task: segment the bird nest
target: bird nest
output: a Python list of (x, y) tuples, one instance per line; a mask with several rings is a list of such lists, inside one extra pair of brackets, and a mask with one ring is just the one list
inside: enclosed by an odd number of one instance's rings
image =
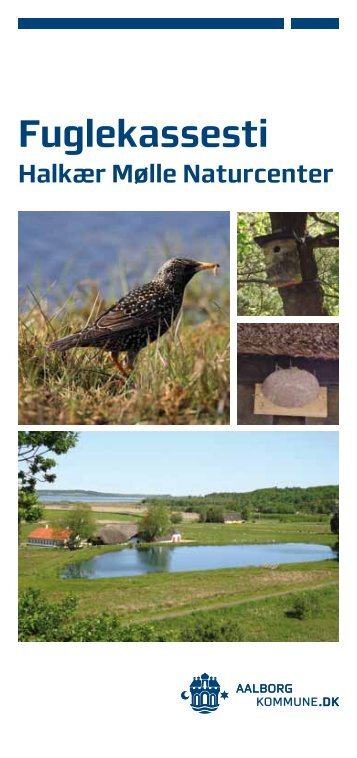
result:
[(275, 371), (266, 378), (262, 385), (262, 391), (265, 397), (277, 406), (295, 408), (299, 408), (313, 402), (319, 394), (320, 388), (319, 383), (315, 376), (306, 370), (302, 370), (296, 367), (292, 367), (288, 369), (279, 369)]

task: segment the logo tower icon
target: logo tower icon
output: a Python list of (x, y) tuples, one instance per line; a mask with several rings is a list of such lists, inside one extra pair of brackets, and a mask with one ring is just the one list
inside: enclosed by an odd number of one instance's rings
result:
[(216, 678), (204, 673), (202, 675), (194, 678), (190, 686), (191, 698), (191, 706), (193, 710), (204, 714), (214, 712), (219, 706), (219, 700), (220, 686)]

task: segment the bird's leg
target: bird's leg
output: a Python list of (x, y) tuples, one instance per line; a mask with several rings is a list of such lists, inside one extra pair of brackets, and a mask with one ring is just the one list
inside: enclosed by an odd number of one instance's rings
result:
[(133, 370), (136, 359), (139, 351), (137, 350), (129, 350), (127, 354), (125, 363), (125, 367), (128, 372), (130, 372)]
[(126, 369), (124, 365), (118, 361), (118, 353), (112, 352), (110, 354), (113, 361), (115, 365), (118, 369), (121, 376), (121, 377), (126, 378), (128, 374)]

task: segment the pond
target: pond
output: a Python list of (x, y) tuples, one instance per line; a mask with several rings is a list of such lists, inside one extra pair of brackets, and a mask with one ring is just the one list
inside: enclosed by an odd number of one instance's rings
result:
[(65, 578), (105, 578), (142, 575), (150, 573), (167, 572), (203, 571), (204, 570), (281, 564), (317, 561), (336, 558), (336, 554), (332, 549), (324, 545), (300, 543), (277, 543), (273, 544), (206, 546), (189, 546), (157, 545), (147, 548), (133, 547), (100, 555), (88, 560), (67, 565), (61, 576)]

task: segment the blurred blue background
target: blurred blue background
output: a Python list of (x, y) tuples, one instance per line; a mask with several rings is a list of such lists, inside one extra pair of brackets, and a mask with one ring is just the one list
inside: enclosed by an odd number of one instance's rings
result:
[[(25, 298), (28, 284), (38, 294), (50, 300), (68, 295), (78, 283), (88, 280), (96, 282), (103, 296), (120, 297), (126, 289), (147, 281), (163, 262), (170, 257), (182, 256), (208, 260), (220, 263), (222, 274), (229, 275), (229, 212), (27, 212), (19, 212), (19, 290), (21, 299)], [(224, 277), (217, 279), (217, 288), (222, 285)]]

